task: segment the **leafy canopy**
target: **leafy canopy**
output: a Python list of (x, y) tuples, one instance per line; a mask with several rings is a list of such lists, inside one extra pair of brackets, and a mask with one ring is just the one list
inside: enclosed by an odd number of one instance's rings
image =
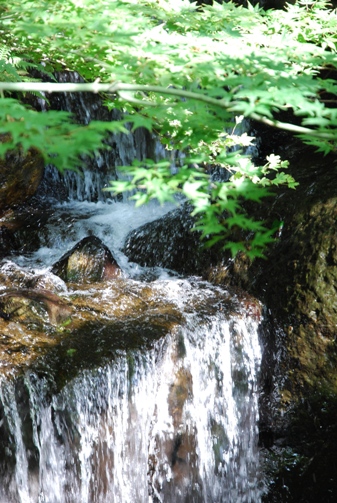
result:
[[(210, 244), (223, 240), (233, 254), (242, 249), (251, 256), (262, 255), (265, 244), (271, 240), (272, 231), (265, 228), (263, 222), (254, 221), (245, 211), (241, 201), (248, 200), (258, 202), (269, 193), (268, 188), (282, 183), (294, 188), (297, 182), (284, 172), (288, 163), (271, 154), (263, 166), (255, 166), (245, 152), (252, 142), (240, 125), (245, 117), (298, 133), (304, 141), (326, 153), (335, 149), (337, 134), (336, 82), (333, 78), (337, 65), (337, 14), (323, 1), (304, 0), (281, 11), (264, 11), (258, 7), (242, 8), (230, 3), (199, 7), (186, 0), (36, 0), (0, 1), (0, 28), (3, 44), (0, 50), (0, 90), (11, 90), (10, 83), (17, 82), (21, 91), (42, 89), (29, 78), (28, 68), (42, 68), (49, 77), (56, 70), (75, 70), (90, 84), (92, 92), (103, 91), (107, 107), (120, 109), (122, 116), (120, 122), (106, 123), (93, 122), (86, 126), (73, 124), (65, 112), (40, 113), (26, 108), (6, 92), (0, 100), (0, 133), (10, 133), (12, 140), (1, 145), (0, 153), (19, 145), (26, 149), (35, 146), (61, 170), (74, 168), (79, 164), (78, 155), (109, 146), (101, 143), (106, 132), (127, 132), (125, 125), (130, 122), (133, 128), (144, 127), (156, 134), (167, 150), (178, 150), (181, 154), (180, 165), (173, 170), (168, 160), (137, 159), (133, 165), (125, 168), (131, 179), (112, 181), (110, 190), (116, 193), (139, 188), (133, 197), (141, 204), (155, 197), (161, 202), (174, 200), (179, 193), (190, 201), (199, 220), (196, 225)], [(246, 242), (232, 243), (225, 241), (236, 226), (248, 231)], [(228, 171), (229, 182), (218, 181), (211, 175), (210, 165)], [(282, 122), (276, 117), (280, 111), (291, 111), (298, 119), (292, 124)], [(114, 84), (108, 93), (106, 86), (102, 84)]]

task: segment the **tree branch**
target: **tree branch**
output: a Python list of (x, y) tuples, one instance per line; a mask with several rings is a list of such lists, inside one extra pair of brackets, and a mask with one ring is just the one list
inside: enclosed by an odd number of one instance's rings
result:
[[(142, 92), (146, 93), (151, 92), (159, 94), (173, 95), (179, 98), (193, 99), (235, 113), (231, 109), (231, 103), (225, 100), (212, 98), (206, 95), (181, 89), (158, 86), (134, 84), (129, 84), (120, 82), (116, 82), (109, 84), (100, 83), (96, 81), (92, 83), (60, 83), (38, 82), (0, 82), (0, 94), (4, 91), (21, 92), (44, 92), (48, 93), (59, 92), (63, 93), (68, 92), (72, 93), (77, 92), (108, 93), (117, 94), (124, 100), (147, 106), (157, 105), (152, 102), (144, 100), (140, 100), (125, 95), (125, 92)], [(270, 119), (255, 113), (251, 113), (248, 117), (269, 126), (299, 134), (305, 134), (314, 137), (329, 140), (337, 140), (337, 132), (324, 132), (292, 124)]]

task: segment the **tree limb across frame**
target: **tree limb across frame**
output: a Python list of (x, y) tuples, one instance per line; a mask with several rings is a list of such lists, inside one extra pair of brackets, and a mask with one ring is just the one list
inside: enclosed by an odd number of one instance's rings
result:
[[(0, 82), (0, 94), (5, 91), (18, 92), (42, 92), (51, 93), (82, 92), (118, 94), (121, 99), (144, 106), (156, 106), (157, 104), (151, 101), (135, 99), (134, 97), (125, 95), (124, 92), (135, 92), (154, 93), (170, 95), (180, 98), (192, 99), (217, 107), (227, 110), (229, 112), (235, 112), (230, 108), (233, 104), (221, 99), (215, 99), (204, 94), (175, 88), (150, 85), (130, 84), (121, 82), (103, 83), (96, 81), (92, 83), (60, 83), (38, 82)], [(293, 124), (267, 118), (255, 113), (250, 113), (249, 118), (269, 126), (288, 131), (297, 134), (303, 134), (327, 140), (337, 140), (337, 132), (325, 132)]]

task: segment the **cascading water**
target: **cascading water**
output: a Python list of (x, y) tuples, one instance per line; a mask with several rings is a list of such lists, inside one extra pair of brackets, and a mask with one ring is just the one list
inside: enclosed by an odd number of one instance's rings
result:
[[(74, 502), (85, 503), (136, 502), (259, 502), (262, 493), (257, 446), (257, 427), (258, 413), (257, 380), (260, 358), (256, 323), (244, 317), (228, 318), (220, 314), (204, 320), (196, 315), (189, 315), (185, 325), (155, 343), (151, 349), (119, 353), (113, 362), (91, 371), (83, 371), (59, 392), (50, 396), (50, 386), (47, 379), (28, 372), (20, 386), (4, 381), (1, 388), (2, 417), (11, 441), (13, 463), (12, 470), (3, 470), (0, 487), (0, 503), (53, 503)], [(187, 282), (175, 287), (180, 296), (189, 287)]]
[[(97, 305), (105, 301), (103, 317), (108, 325), (95, 327), (95, 314), (80, 342), (65, 352), (67, 358), (74, 351), (82, 351), (84, 363), (72, 374), (68, 360), (56, 365), (37, 362), (24, 368), (15, 376), (2, 376), (0, 385), (0, 503), (260, 503), (263, 492), (263, 483), (259, 461), (258, 440), (258, 376), (261, 357), (258, 336), (258, 316), (249, 315), (246, 303), (221, 290), (196, 278), (182, 279), (170, 271), (157, 270), (149, 276), (148, 271), (128, 261), (120, 250), (129, 231), (161, 216), (171, 208), (151, 205), (140, 210), (130, 204), (96, 197), (104, 183), (105, 172), (99, 178), (89, 170), (75, 185), (68, 177), (66, 198), (50, 207), (48, 200), (44, 212), (44, 223), (36, 225), (36, 245), (26, 254), (14, 254), (10, 259), (33, 274), (48, 274), (52, 264), (83, 237), (93, 235), (100, 237), (111, 250), (121, 266), (124, 276), (120, 282), (96, 284), (87, 291), (75, 286), (60, 285), (63, 295), (70, 299), (100, 296)], [(12, 323), (5, 329), (27, 331), (26, 338), (32, 337), (34, 327), (25, 328)], [(109, 346), (108, 357), (97, 358), (102, 345)], [(46, 170), (49, 185), (60, 186), (61, 180), (50, 181), (53, 172)], [(116, 139), (118, 152), (124, 151), (124, 138)], [(81, 300), (78, 308), (95, 313), (95, 305), (85, 309)], [(159, 298), (162, 307), (160, 312), (155, 310)], [(151, 338), (143, 338), (143, 332), (151, 332)], [(123, 288), (124, 296), (118, 297), (118, 288)], [(164, 324), (173, 317), (174, 323)]]

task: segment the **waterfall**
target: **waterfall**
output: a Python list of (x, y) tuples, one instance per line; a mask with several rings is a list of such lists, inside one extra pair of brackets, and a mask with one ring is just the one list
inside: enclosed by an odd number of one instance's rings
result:
[[(98, 296), (103, 307), (97, 327), (91, 320), (93, 345), (87, 350), (84, 366), (59, 384), (51, 369), (41, 369), (38, 362), (23, 364), (16, 375), (1, 375), (0, 380), (0, 503), (260, 503), (264, 492), (258, 445), (258, 381), (261, 353), (258, 338), (258, 316), (248, 315), (247, 304), (236, 299), (237, 307), (233, 310), (225, 309), (214, 295), (228, 297), (228, 293), (196, 278), (182, 279), (173, 272), (156, 268), (156, 274), (142, 276), (145, 269), (129, 261), (122, 251), (126, 236), (130, 231), (167, 213), (173, 205), (161, 207), (153, 203), (137, 210), (131, 202), (115, 201), (101, 192), (107, 181), (116, 176), (117, 166), (130, 164), (134, 158), (159, 158), (165, 155), (160, 145), (145, 131), (138, 130), (131, 135), (112, 135), (108, 140), (111, 149), (95, 156), (92, 160), (83, 159), (82, 173), (68, 173), (63, 177), (50, 166), (46, 170), (35, 209), (29, 208), (26, 223), (15, 235), (25, 245), (8, 257), (13, 261), (3, 265), (3, 274), (9, 268), (20, 283), (20, 266), (24, 271), (23, 277), (44, 276), (56, 261), (84, 237), (92, 235), (99, 237), (112, 251), (123, 271), (123, 283), (96, 285), (81, 292), (81, 285), (63, 285), (58, 291), (68, 300), (75, 296)], [(78, 122), (87, 123), (90, 119), (109, 120), (115, 118), (103, 108), (99, 97), (70, 94), (50, 97), (51, 106), (76, 112)], [(5, 325), (3, 350), (12, 351), (7, 341), (17, 333), (24, 339), (18, 351), (24, 351), (26, 340), (34, 341), (34, 327), (0, 319)], [(144, 325), (155, 334), (149, 344), (143, 342), (129, 348), (126, 343), (115, 348), (109, 337), (126, 338), (126, 330), (133, 330), (130, 340), (141, 340), (138, 327)], [(164, 331), (157, 331), (166, 315), (165, 305), (174, 307), (179, 314), (173, 326)], [(118, 319), (114, 305), (125, 298), (127, 306), (139, 302), (127, 319)], [(90, 357), (95, 350), (96, 344), (112, 344), (108, 351), (109, 357), (90, 365)], [(150, 307), (156, 302), (156, 290), (164, 308), (158, 313)], [(123, 328), (121, 334), (109, 333), (115, 329), (115, 317)], [(42, 343), (48, 345), (56, 332), (51, 329)], [(74, 73), (64, 77), (76, 82), (80, 77)], [(96, 313), (94, 305), (83, 308)], [(100, 339), (100, 329), (107, 340)], [(57, 341), (60, 347), (66, 339)], [(47, 285), (56, 284), (54, 278)], [(78, 329), (77, 337), (84, 335)]]
[(85, 370), (52, 396), (47, 377), (39, 377), (33, 372), (27, 372), (21, 382), (3, 380), (1, 384), (2, 438), (11, 438), (11, 446), (0, 457), (0, 503), (154, 503), (162, 502), (257, 503), (261, 500), (262, 490), (257, 443), (258, 437), (257, 423), (258, 417), (257, 378), (261, 358), (257, 332), (257, 323), (245, 315), (228, 318), (220, 313), (204, 319), (196, 314), (187, 316), (187, 323), (155, 343), (151, 349), (120, 352), (112, 362), (94, 370)]
[[(53, 165), (47, 166), (43, 182), (40, 187), (39, 194), (43, 196), (52, 197), (59, 201), (108, 201), (112, 199), (110, 193), (101, 190), (108, 186), (110, 180), (117, 178), (118, 167), (131, 165), (134, 159), (142, 160), (148, 158), (159, 160), (169, 155), (153, 134), (143, 128), (139, 128), (130, 134), (120, 133), (109, 134), (104, 142), (107, 148), (102, 149), (91, 157), (85, 155), (80, 159), (77, 171), (66, 171), (61, 175)], [(109, 110), (104, 106), (101, 96), (90, 93), (58, 93), (48, 95), (48, 101), (37, 97), (34, 106), (38, 109), (44, 111), (50, 109), (63, 110), (71, 113), (75, 122), (86, 125), (93, 120), (104, 121), (113, 121), (121, 119), (121, 113), (117, 110)], [(64, 71), (55, 74), (57, 81), (74, 83), (83, 82), (81, 76), (76, 72)], [(175, 154), (171, 152), (170, 157)]]

